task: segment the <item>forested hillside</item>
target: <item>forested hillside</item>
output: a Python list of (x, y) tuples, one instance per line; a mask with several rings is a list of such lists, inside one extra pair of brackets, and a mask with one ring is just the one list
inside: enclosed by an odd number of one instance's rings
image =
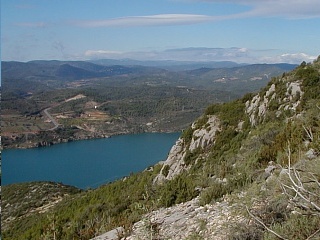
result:
[[(273, 78), (267, 85), (257, 93), (250, 93), (234, 101), (210, 105), (201, 117), (184, 130), (180, 138), (172, 148), (165, 162), (96, 189), (71, 194), (44, 211), (36, 211), (31, 214), (20, 213), (13, 217), (4, 221), (3, 232), (4, 239), (90, 239), (113, 229), (118, 229), (116, 239), (209, 239), (278, 239), (320, 239), (320, 70), (320, 57), (312, 63), (303, 63), (292, 71)], [(13, 204), (9, 190), (13, 186), (5, 186), (3, 190), (3, 198), (9, 206)]]
[(2, 73), (2, 116), (1, 123), (3, 148), (21, 148), (46, 146), (58, 143), (82, 139), (108, 137), (117, 134), (124, 134), (142, 132), (169, 132), (180, 131), (185, 128), (204, 112), (206, 106), (212, 103), (225, 102), (237, 98), (245, 93), (255, 91), (264, 86), (271, 77), (291, 69), (296, 65), (274, 64), (251, 65), (226, 68), (203, 68), (191, 71), (170, 71), (155, 67), (140, 66), (102, 65), (81, 61), (33, 61), (29, 62), (3, 62), (1, 67)]

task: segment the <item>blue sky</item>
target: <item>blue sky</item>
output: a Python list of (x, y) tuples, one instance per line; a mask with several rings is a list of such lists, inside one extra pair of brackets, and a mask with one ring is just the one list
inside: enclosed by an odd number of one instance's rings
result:
[(129, 58), (143, 60), (220, 61), (230, 61), (252, 63), (269, 63), (282, 62), (299, 63), (303, 61), (310, 62), (320, 54), (320, 0), (133, 0), (11, 0), (1, 0), (1, 56), (3, 61), (26, 61), (39, 59), (78, 60), (98, 59), (107, 58), (118, 59)]

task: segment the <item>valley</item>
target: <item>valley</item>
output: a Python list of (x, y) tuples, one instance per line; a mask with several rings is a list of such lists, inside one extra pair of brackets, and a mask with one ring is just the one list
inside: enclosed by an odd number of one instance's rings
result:
[[(26, 63), (14, 62), (2, 62), (2, 118), (1, 122), (2, 134), (2, 143), (4, 148), (26, 148), (52, 145), (58, 143), (84, 139), (109, 137), (113, 135), (147, 132), (174, 132), (183, 130), (193, 121), (202, 114), (206, 106), (212, 103), (219, 103), (233, 100), (248, 92), (258, 91), (271, 77), (292, 69), (295, 65), (283, 64), (268, 64), (239, 66), (235, 64), (225, 63), (217, 64), (221, 67), (225, 64), (225, 68), (212, 68), (204, 67), (196, 69), (181, 70), (167, 70), (161, 67), (132, 65), (124, 66), (116, 65), (108, 66), (85, 62), (34, 61)], [(208, 62), (202, 66), (210, 66)], [(189, 68), (193, 66), (189, 63)], [(179, 65), (174, 65), (178, 69)]]

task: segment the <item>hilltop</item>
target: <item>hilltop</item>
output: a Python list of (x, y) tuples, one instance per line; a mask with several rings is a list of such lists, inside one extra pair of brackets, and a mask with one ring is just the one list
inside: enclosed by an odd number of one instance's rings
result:
[[(140, 172), (92, 190), (84, 191), (63, 199), (47, 212), (24, 216), (5, 226), (3, 236), (7, 239), (90, 239), (112, 230), (111, 234), (116, 239), (277, 239), (319, 239), (320, 235), (320, 183), (320, 57), (312, 63), (303, 63), (292, 71), (273, 78), (258, 93), (249, 93), (238, 99), (229, 102), (213, 104), (207, 107), (203, 115), (186, 128), (170, 152), (166, 161)], [(3, 199), (10, 199), (10, 194), (3, 188)]]

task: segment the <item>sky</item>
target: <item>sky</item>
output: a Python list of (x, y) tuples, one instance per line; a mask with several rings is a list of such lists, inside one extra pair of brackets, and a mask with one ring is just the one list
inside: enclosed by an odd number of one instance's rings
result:
[(277, 63), (282, 62), (291, 63), (312, 62), (320, 53), (320, 0), (1, 0), (1, 61), (60, 60), (126, 59), (147, 60), (211, 61), (232, 61), (240, 63)]

